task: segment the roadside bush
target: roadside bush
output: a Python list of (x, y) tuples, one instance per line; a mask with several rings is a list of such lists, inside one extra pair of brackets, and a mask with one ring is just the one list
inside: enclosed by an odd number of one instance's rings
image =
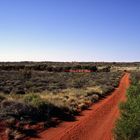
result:
[(132, 79), (135, 81), (132, 81), (133, 85), (128, 89), (127, 94), (127, 102), (123, 103), (120, 104), (121, 115), (119, 120), (116, 122), (116, 126), (114, 130), (114, 132), (116, 140), (139, 140), (140, 138), (140, 106), (140, 84), (136, 83), (135, 79)]
[(101, 86), (102, 90), (102, 93), (99, 95), (104, 96), (105, 96), (112, 92), (114, 89), (114, 87), (110, 85), (106, 86), (108, 85), (103, 85)]
[(48, 106), (47, 101), (46, 101), (42, 99), (41, 98), (39, 95), (33, 94), (28, 94), (30, 95), (25, 95), (24, 99), (23, 97), (24, 102), (31, 105), (36, 108), (40, 110), (41, 111), (39, 112), (44, 111), (48, 109)]
[(0, 113), (6, 116), (6, 117), (11, 116), (19, 118), (22, 116), (23, 117), (28, 115), (29, 116), (33, 114), (34, 109), (30, 106), (22, 102), (20, 102), (9, 100), (4, 100), (1, 102), (0, 109)]
[(93, 94), (91, 97), (91, 101), (93, 102), (97, 102), (99, 99), (99, 95), (97, 94)]
[(24, 96), (23, 100), (25, 103), (30, 105), (36, 109), (35, 116), (36, 114), (36, 119), (37, 119), (41, 120), (39, 119), (44, 119), (46, 120), (50, 118), (50, 114), (54, 107), (54, 105), (51, 105), (53, 104), (47, 102), (47, 101), (42, 99), (39, 95), (33, 94), (27, 94), (29, 95), (25, 95), (25, 98)]

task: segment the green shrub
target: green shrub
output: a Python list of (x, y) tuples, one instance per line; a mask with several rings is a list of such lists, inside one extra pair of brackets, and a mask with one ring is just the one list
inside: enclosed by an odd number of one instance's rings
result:
[(46, 105), (45, 101), (42, 99), (41, 99), (39, 95), (33, 94), (28, 94), (27, 96), (26, 94), (23, 100), (26, 102), (24, 103), (30, 104), (35, 107), (38, 108), (43, 107), (41, 106)]
[(50, 118), (51, 117), (50, 115), (53, 109), (54, 109), (54, 105), (50, 104), (52, 103), (47, 102), (47, 100), (42, 99), (39, 95), (33, 94), (27, 94), (29, 95), (25, 95), (24, 99), (23, 99), (25, 103), (30, 105), (35, 108), (36, 108), (36, 113), (35, 111), (36, 118), (40, 120), (40, 119), (44, 119), (46, 120)]
[(123, 103), (120, 104), (121, 115), (119, 120), (116, 122), (116, 126), (114, 130), (114, 132), (116, 140), (139, 140), (140, 138), (140, 106), (140, 86), (137, 82), (136, 84), (135, 78), (133, 82), (132, 80), (133, 85), (128, 89), (127, 94), (127, 102)]

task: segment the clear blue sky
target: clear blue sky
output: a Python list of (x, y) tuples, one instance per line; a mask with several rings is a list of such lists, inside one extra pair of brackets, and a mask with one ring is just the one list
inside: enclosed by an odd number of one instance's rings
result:
[(56, 61), (140, 61), (140, 0), (0, 0), (0, 61), (21, 61), (25, 60), (32, 61), (45, 61), (49, 60)]

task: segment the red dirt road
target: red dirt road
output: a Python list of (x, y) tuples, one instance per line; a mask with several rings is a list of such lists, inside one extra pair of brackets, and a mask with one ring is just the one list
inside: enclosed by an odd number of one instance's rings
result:
[(65, 122), (59, 125), (55, 128), (51, 128), (39, 134), (39, 137), (41, 138), (31, 138), (31, 140), (78, 140), (113, 140), (112, 130), (114, 126), (115, 121), (119, 116), (119, 112), (118, 105), (121, 101), (125, 101), (126, 99), (125, 95), (126, 91), (126, 90), (129, 86), (129, 76), (131, 76), (127, 73), (126, 73), (121, 80), (120, 83), (119, 87), (109, 96), (99, 102), (95, 104), (88, 110), (82, 112), (81, 116), (77, 117), (77, 121), (73, 122)]

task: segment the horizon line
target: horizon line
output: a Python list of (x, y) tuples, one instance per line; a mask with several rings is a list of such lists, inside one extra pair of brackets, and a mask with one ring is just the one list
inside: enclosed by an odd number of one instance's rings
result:
[(59, 63), (83, 63), (81, 62), (86, 63), (140, 63), (140, 61), (55, 61), (51, 60), (53, 61), (48, 60), (48, 61), (47, 60), (45, 61), (46, 60), (42, 61), (32, 60), (33, 61), (28, 60), (30, 61), (24, 60), (26, 61), (23, 60), (19, 61), (21, 60), (17, 61), (19, 60), (15, 61), (0, 61), (0, 63), (21, 63), (25, 62), (23, 63), (27, 62), (34, 63), (34, 62), (38, 63), (45, 62), (51, 62), (54, 63), (52, 62)]

